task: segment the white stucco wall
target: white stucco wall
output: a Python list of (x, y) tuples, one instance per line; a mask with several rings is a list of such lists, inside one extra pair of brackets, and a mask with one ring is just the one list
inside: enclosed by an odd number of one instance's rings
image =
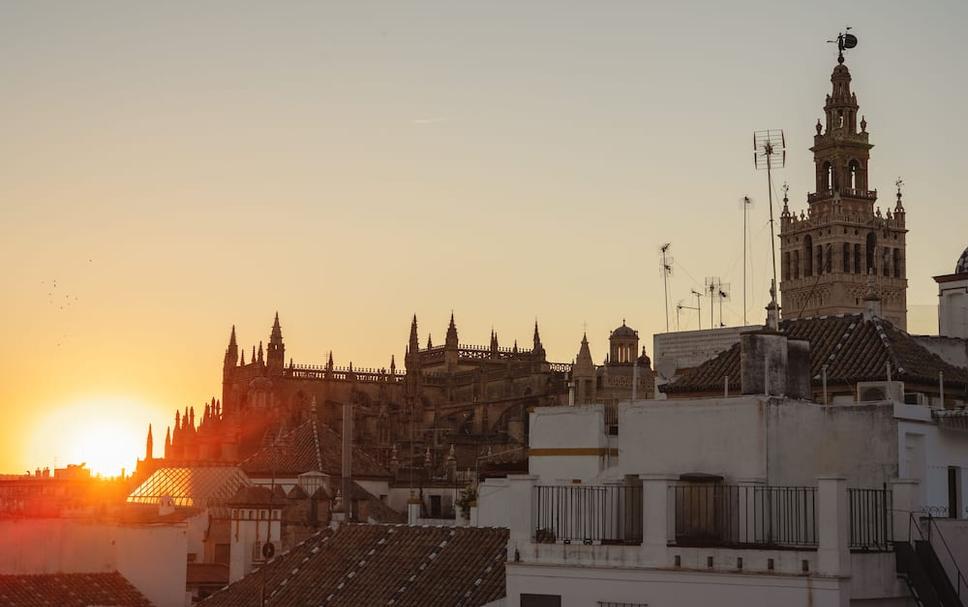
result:
[(481, 527), (508, 527), (510, 519), (508, 508), (510, 503), (507, 478), (492, 478), (480, 483), (478, 489), (478, 520), (477, 525)]
[(19, 574), (62, 573), (100, 573), (118, 571), (157, 607), (184, 607), (186, 599), (187, 526), (183, 523), (174, 525), (125, 525), (76, 519), (0, 519), (0, 573)]
[(847, 604), (849, 588), (845, 579), (773, 575), (619, 568), (588, 568), (579, 566), (518, 564), (509, 563), (507, 567), (508, 605), (519, 605), (521, 593), (561, 595), (561, 607), (585, 607), (597, 605), (600, 600), (619, 603), (646, 604), (650, 606), (705, 607), (714, 604), (718, 607), (748, 607), (752, 605), (781, 605), (785, 607), (839, 607)]
[(930, 412), (927, 408), (897, 404), (895, 408), (899, 417), (896, 437), (899, 455), (899, 477), (920, 480), (919, 495), (923, 510), (937, 516), (948, 516), (948, 467), (953, 466), (960, 468), (959, 472), (962, 496), (959, 518), (968, 518), (968, 434), (939, 427), (931, 421)]
[(767, 403), (758, 397), (724, 399), (641, 401), (619, 409), (619, 468), (622, 474), (639, 474), (648, 473), (667, 474), (700, 473), (720, 474), (730, 479), (766, 478)]
[(531, 474), (539, 476), (545, 482), (581, 480), (586, 481), (593, 479), (608, 465), (608, 438), (605, 432), (603, 405), (585, 405), (572, 407), (540, 407), (530, 413), (529, 470)]

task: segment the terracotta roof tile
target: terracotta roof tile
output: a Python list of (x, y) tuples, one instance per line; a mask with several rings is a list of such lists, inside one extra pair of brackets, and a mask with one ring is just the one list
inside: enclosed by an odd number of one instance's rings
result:
[[(505, 597), (505, 567), (507, 530), (491, 528), (414, 527), (391, 525), (347, 524), (334, 531), (327, 528), (266, 565), (267, 593), (273, 604), (350, 606), (391, 604), (397, 607), (478, 607)], [(263, 573), (254, 573), (209, 597), (201, 604), (206, 607), (256, 607)]]
[[(810, 342), (811, 374), (815, 384), (819, 384), (823, 367), (827, 364), (827, 379), (830, 384), (853, 384), (864, 381), (885, 380), (887, 363), (891, 363), (893, 378), (906, 382), (933, 385), (937, 383), (939, 370), (944, 372), (946, 386), (963, 390), (968, 386), (968, 370), (950, 365), (935, 354), (927, 350), (910, 335), (885, 320), (877, 318), (865, 320), (862, 314), (787, 320), (781, 323), (781, 331), (792, 338), (805, 339)], [(662, 388), (666, 393), (721, 393), (725, 377), (729, 377), (730, 390), (740, 389), (740, 343), (735, 345), (699, 366), (685, 372), (677, 381)]]
[(27, 575), (0, 575), (0, 605), (7, 607), (86, 607), (97, 605), (124, 607), (151, 607), (152, 604), (118, 572), (104, 573), (45, 574)]

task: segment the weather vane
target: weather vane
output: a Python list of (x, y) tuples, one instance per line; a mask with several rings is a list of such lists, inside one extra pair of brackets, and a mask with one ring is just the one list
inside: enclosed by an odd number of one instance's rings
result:
[(853, 28), (850, 26), (846, 26), (845, 31), (838, 34), (837, 39), (835, 40), (828, 40), (827, 43), (836, 43), (838, 46), (838, 63), (842, 64), (844, 61), (843, 51), (857, 47), (858, 38), (854, 35), (848, 32)]

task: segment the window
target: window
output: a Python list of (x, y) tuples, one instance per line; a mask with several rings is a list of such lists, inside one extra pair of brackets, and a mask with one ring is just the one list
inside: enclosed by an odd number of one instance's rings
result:
[(830, 162), (825, 162), (822, 166), (821, 171), (822, 185), (824, 190), (828, 191), (832, 190), (833, 183), (832, 178), (832, 168)]
[(875, 233), (871, 232), (867, 235), (866, 244), (866, 274), (876, 273), (875, 261), (877, 240)]
[(793, 279), (800, 279), (800, 251), (796, 249), (793, 253)]
[(781, 280), (790, 280), (791, 258), (790, 252), (785, 252), (783, 255), (782, 270)]
[(895, 248), (893, 251), (893, 269), (895, 278), (900, 278), (902, 274), (901, 271), (901, 252), (899, 248)]
[(432, 518), (438, 518), (442, 515), (442, 510), (441, 495), (431, 495), (430, 498), (430, 514)]
[(849, 187), (852, 189), (860, 189), (861, 186), (859, 176), (860, 178), (860, 164), (855, 160), (851, 160), (848, 166), (848, 171)]
[(817, 245), (816, 250), (816, 272), (818, 276), (823, 274), (824, 270), (824, 258), (822, 245)]
[(804, 247), (805, 251), (804, 260), (804, 277), (810, 277), (813, 273), (813, 252), (812, 237), (808, 234), (804, 239)]
[(850, 273), (851, 269), (850, 256), (851, 251), (851, 247), (849, 243), (843, 243), (843, 273)]
[(854, 260), (853, 258), (854, 266), (854, 273), (861, 274), (861, 244), (854, 244)]

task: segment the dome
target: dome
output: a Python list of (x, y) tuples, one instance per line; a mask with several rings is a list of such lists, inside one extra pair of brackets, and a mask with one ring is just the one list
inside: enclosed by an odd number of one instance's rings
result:
[(623, 324), (611, 332), (610, 339), (621, 338), (638, 338), (637, 331), (636, 331), (626, 325), (623, 319)]
[(956, 266), (955, 273), (968, 273), (968, 249), (967, 247), (961, 255), (958, 261)]

